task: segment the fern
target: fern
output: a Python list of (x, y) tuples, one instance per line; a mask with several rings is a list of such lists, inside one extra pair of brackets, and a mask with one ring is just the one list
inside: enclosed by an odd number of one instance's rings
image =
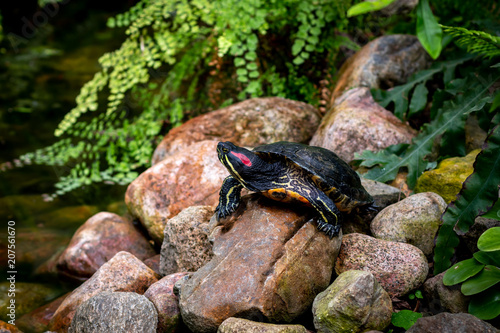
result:
[(459, 80), (460, 86), (453, 86), (457, 91), (449, 90), (452, 94), (452, 98), (443, 103), (441, 108), (436, 111), (435, 119), (430, 123), (423, 126), (418, 136), (412, 140), (412, 145), (397, 145), (375, 153), (368, 151), (355, 155), (356, 160), (361, 166), (372, 167), (364, 176), (367, 178), (383, 182), (393, 180), (401, 168), (407, 168), (408, 172), (407, 182), (409, 187), (413, 188), (418, 177), (433, 163), (425, 159), (431, 152), (435, 140), (442, 135), (442, 142), (451, 142), (455, 145), (465, 144), (449, 139), (459, 132), (463, 132), (467, 116), (472, 112), (483, 110), (485, 106), (493, 101), (490, 91), (491, 87), (500, 77), (497, 70), (496, 75), (485, 73), (481, 75), (471, 74), (464, 80)]
[[(118, 50), (103, 55), (99, 60), (102, 70), (82, 87), (74, 108), (68, 112), (55, 131), (55, 136), (61, 138), (55, 144), (20, 156), (18, 166), (31, 163), (64, 166), (68, 172), (60, 177), (55, 195), (61, 195), (82, 186), (98, 182), (128, 184), (148, 165), (154, 148), (166, 128), (179, 125), (187, 113), (194, 114), (217, 107), (225, 100), (237, 100), (266, 95), (281, 96), (313, 103), (318, 100), (317, 83), (322, 72), (312, 66), (324, 60), (327, 52), (334, 54), (343, 45), (352, 44), (348, 39), (335, 37), (349, 28), (346, 13), (353, 0), (278, 0), (274, 1), (204, 0), (142, 0), (126, 12), (109, 19), (107, 26), (125, 28), (126, 39)], [(216, 98), (210, 98), (212, 82), (221, 79), (226, 81)]]
[(465, 181), (462, 188), (455, 201), (449, 204), (445, 212), (442, 217), (443, 223), (439, 231), (436, 241), (436, 245), (434, 257), (434, 273), (437, 274), (445, 270), (451, 266), (451, 258), (454, 252), (454, 248), (458, 246), (459, 240), (453, 228), (457, 228), (463, 232), (467, 232), (469, 228), (474, 222), (476, 217), (489, 211), (498, 199), (498, 187), (500, 183), (500, 114), (497, 114), (492, 121), (492, 128), (483, 146), (483, 149), (477, 157), (474, 166), (474, 171)]
[(457, 37), (456, 44), (461, 47), (465, 47), (469, 53), (478, 54), (486, 58), (491, 58), (500, 56), (500, 37), (491, 35), (483, 31), (471, 30), (461, 27), (442, 26), (443, 30), (455, 39)]

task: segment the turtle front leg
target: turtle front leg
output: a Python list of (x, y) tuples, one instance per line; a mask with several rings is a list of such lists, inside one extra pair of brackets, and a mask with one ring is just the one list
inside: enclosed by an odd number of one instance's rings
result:
[(243, 187), (239, 181), (232, 176), (229, 176), (224, 179), (221, 189), (219, 193), (219, 203), (215, 211), (218, 219), (224, 218), (232, 213), (236, 210), (239, 205), (240, 201), (240, 194)]
[(324, 193), (320, 191), (315, 191), (312, 196), (309, 200), (310, 204), (318, 211), (319, 215), (318, 225), (317, 228), (331, 238), (335, 237), (340, 231), (341, 227), (342, 217), (341, 213), (338, 209), (333, 201)]

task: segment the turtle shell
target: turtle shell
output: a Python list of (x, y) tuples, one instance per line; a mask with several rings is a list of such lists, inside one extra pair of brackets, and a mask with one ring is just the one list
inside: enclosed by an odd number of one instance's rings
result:
[(298, 143), (286, 142), (276, 142), (271, 144), (262, 145), (253, 149), (253, 152), (268, 161), (288, 160), (309, 173), (320, 189), (331, 197), (334, 202), (338, 202), (343, 199), (347, 198), (349, 202), (345, 202), (346, 210), (356, 207), (366, 205), (373, 203), (373, 198), (364, 188), (357, 173), (344, 161), (333, 152), (327, 149)]

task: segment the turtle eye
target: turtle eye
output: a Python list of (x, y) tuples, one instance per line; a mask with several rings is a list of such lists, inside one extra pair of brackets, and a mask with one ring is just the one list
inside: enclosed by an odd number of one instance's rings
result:
[(229, 154), (229, 149), (223, 147), (222, 150), (222, 152), (227, 154), (228, 152)]

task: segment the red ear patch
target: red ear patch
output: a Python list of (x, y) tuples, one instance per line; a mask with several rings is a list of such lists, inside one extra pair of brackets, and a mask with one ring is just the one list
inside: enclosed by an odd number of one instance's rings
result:
[(245, 156), (246, 155), (240, 153), (236, 153), (232, 151), (231, 150), (231, 154), (232, 154), (240, 159), (242, 163), (249, 167), (253, 166), (252, 165), (252, 163), (249, 158)]

